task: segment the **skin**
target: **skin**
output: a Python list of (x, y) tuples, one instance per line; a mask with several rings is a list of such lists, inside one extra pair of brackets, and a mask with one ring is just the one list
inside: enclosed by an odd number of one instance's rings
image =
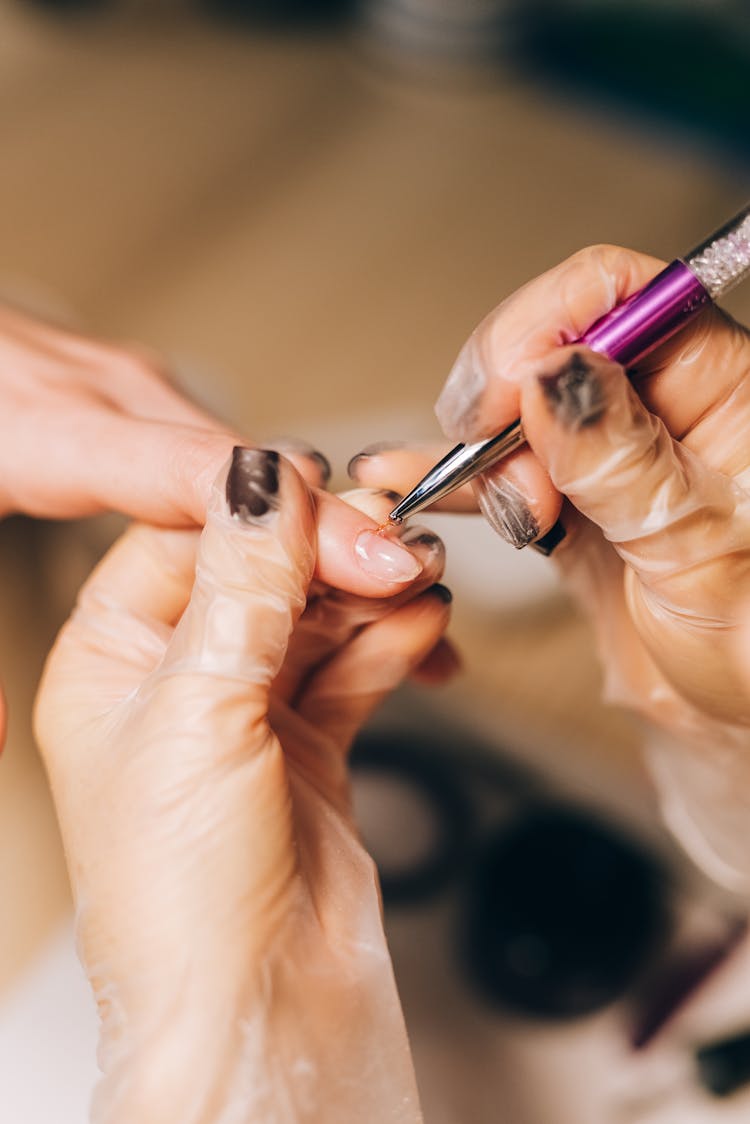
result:
[[(410, 588), (391, 598), (365, 599), (316, 579), (316, 499), (289, 463), (281, 459), (273, 509), (258, 518), (231, 517), (224, 494), (225, 470), (220, 476), (204, 533), (134, 525), (107, 555), (87, 584), (47, 663), (36, 711), (36, 731), (49, 772), (78, 910), (79, 943), (103, 1018), (100, 1056), (105, 1075), (93, 1108), (97, 1124), (178, 1120), (186, 1124), (289, 1119), (281, 1105), (295, 1105), (294, 1120), (312, 1121), (414, 1124), (420, 1117), (406, 1039), (382, 931), (376, 878), (353, 826), (345, 754), (358, 728), (382, 698), (435, 648), (450, 616), (447, 596), (435, 583), (442, 573), (443, 551), (437, 539), (413, 544), (424, 566)], [(366, 491), (346, 498), (376, 518), (387, 511), (387, 498)], [(368, 1074), (365, 1084), (349, 1080), (352, 1072)]]
[[(544, 536), (561, 517), (566, 533), (553, 554), (596, 621), (608, 673), (610, 694), (674, 728), (693, 725), (701, 715), (718, 723), (750, 725), (750, 707), (738, 672), (733, 643), (738, 604), (750, 596), (750, 529), (746, 488), (750, 475), (750, 338), (746, 329), (713, 307), (632, 370), (632, 387), (622, 369), (585, 350), (566, 344), (658, 272), (663, 262), (619, 247), (595, 246), (580, 252), (512, 295), (481, 323), (465, 346), (435, 409), (450, 440), (475, 441), (496, 433), (520, 415), (529, 445), (491, 472), (510, 479)], [(358, 483), (406, 491), (445, 450), (398, 450), (357, 458), (353, 470)], [(578, 420), (571, 403), (576, 381), (569, 369), (578, 361), (589, 371)], [(442, 502), (444, 508), (471, 509), (468, 491)]]
[[(186, 398), (171, 381), (166, 371), (152, 355), (88, 338), (0, 306), (0, 399), (3, 403), (0, 448), (0, 517), (15, 513), (55, 519), (77, 518), (111, 510), (169, 528), (203, 525), (213, 481), (241, 436)], [(290, 450), (289, 457), (316, 492), (316, 578), (360, 597), (395, 596), (411, 583), (392, 575), (391, 569), (371, 557), (365, 568), (355, 548), (362, 530), (376, 530), (376, 522), (326, 492), (321, 461), (314, 452)], [(427, 677), (451, 674), (442, 651), (424, 671)], [(4, 735), (6, 717), (4, 703), (0, 697), (0, 738)], [(406, 551), (401, 559), (407, 566), (414, 557)]]
[[(243, 441), (238, 433), (191, 402), (174, 386), (160, 363), (146, 353), (103, 343), (36, 320), (11, 309), (0, 307), (0, 396), (3, 402), (3, 439), (0, 443), (0, 517), (16, 512), (47, 518), (76, 518), (112, 510), (159, 525), (175, 527), (202, 526), (214, 479), (235, 445)], [(365, 572), (357, 561), (354, 544), (357, 534), (370, 523), (334, 497), (321, 492), (319, 501), (317, 577), (361, 596), (380, 596), (406, 586), (396, 581), (389, 591), (375, 571)], [(290, 450), (287, 454), (311, 486), (318, 488), (325, 482), (316, 456)]]

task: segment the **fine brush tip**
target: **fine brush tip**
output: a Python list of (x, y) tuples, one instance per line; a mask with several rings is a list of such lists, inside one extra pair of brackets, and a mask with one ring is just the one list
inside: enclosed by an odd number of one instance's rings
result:
[(399, 526), (403, 521), (401, 518), (390, 516), (387, 520), (379, 525), (376, 534), (383, 536), (393, 529)]

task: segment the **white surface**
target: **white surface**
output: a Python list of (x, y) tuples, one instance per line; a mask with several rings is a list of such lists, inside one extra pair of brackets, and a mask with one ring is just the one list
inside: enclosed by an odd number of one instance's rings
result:
[(0, 1002), (0, 1116), (4, 1124), (83, 1124), (88, 1118), (88, 1106), (97, 1077), (96, 1061), (97, 1015), (87, 982), (76, 956), (72, 920), (50, 942), (33, 967)]

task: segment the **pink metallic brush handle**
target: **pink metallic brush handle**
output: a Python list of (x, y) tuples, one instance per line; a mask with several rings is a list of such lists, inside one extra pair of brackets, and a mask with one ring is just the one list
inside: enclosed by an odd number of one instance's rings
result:
[(711, 302), (710, 294), (690, 267), (679, 259), (672, 262), (642, 289), (591, 326), (580, 338), (581, 343), (625, 367), (631, 366), (683, 327), (705, 305)]

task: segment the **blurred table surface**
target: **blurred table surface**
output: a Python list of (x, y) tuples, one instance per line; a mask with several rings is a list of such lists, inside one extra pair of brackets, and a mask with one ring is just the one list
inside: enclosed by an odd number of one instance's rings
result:
[[(0, 295), (107, 337), (143, 343), (165, 357), (193, 393), (255, 438), (293, 432), (331, 452), (339, 484), (349, 455), (371, 440), (437, 436), (431, 403), (462, 341), (482, 314), (517, 286), (586, 243), (609, 240), (670, 257), (698, 239), (741, 202), (735, 174), (666, 135), (539, 90), (499, 66), (491, 73), (395, 60), (360, 36), (299, 37), (245, 32), (166, 10), (160, 17), (60, 20), (10, 0), (0, 3)], [(8, 749), (0, 777), (0, 897), (14, 905), (0, 932), (0, 988), (21, 970), (69, 903), (54, 818), (30, 736), (28, 713), (43, 652), (101, 540), (95, 529), (51, 536), (61, 554), (40, 558), (39, 540), (24, 527), (0, 539), (2, 630), (0, 660), (12, 709)], [(456, 606), (456, 630), (466, 653), (465, 699), (503, 708), (513, 721), (568, 740), (574, 753), (640, 785), (633, 732), (623, 718), (597, 704), (598, 676), (587, 630), (559, 600), (553, 610), (486, 614)], [(747, 296), (732, 305), (747, 315)]]

